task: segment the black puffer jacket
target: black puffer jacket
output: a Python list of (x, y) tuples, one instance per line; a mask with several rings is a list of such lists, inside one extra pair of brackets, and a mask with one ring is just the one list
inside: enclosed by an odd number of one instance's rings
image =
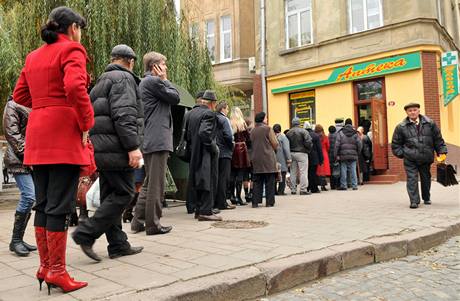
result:
[(312, 129), (307, 130), (312, 139), (312, 149), (310, 153), (309, 154), (309, 164), (312, 165), (322, 165), (324, 161), (324, 157), (323, 156), (321, 142), (319, 135), (315, 133)]
[(343, 161), (358, 161), (358, 155), (362, 149), (362, 144), (361, 140), (358, 135), (357, 131), (350, 125), (345, 125), (338, 133), (336, 142), (334, 148), (334, 158)]
[(333, 132), (335, 133), (329, 133), (328, 137), (330, 146), (329, 151), (329, 155), (330, 161), (331, 163), (335, 161), (334, 158), (334, 151), (337, 138), (337, 132)]
[(310, 153), (312, 148), (312, 139), (308, 132), (308, 131), (303, 128), (298, 126), (295, 126), (289, 130), (286, 134), (290, 144), (290, 152)]
[(402, 121), (395, 129), (392, 140), (392, 152), (396, 157), (405, 159), (419, 164), (432, 163), (434, 160), (434, 150), (438, 154), (447, 154), (447, 148), (439, 129), (435, 122), (425, 116), (420, 115), (420, 126), (418, 131), (417, 126), (407, 118)]
[(140, 79), (126, 68), (116, 64), (110, 64), (99, 78), (96, 84), (89, 95), (94, 108), (95, 120), (95, 126), (90, 132), (90, 137), (95, 149), (95, 158), (97, 166), (99, 170), (121, 170), (130, 169), (129, 163), (128, 152), (140, 148), (143, 139), (144, 125), (144, 115), (143, 107), (138, 88)]
[(8, 145), (4, 159), (5, 166), (12, 174), (19, 173), (25, 174), (30, 173), (30, 169), (24, 166), (23, 165), (25, 142), (25, 138), (26, 130), (30, 109), (16, 103), (10, 95), (4, 110), (3, 121), (3, 129)]

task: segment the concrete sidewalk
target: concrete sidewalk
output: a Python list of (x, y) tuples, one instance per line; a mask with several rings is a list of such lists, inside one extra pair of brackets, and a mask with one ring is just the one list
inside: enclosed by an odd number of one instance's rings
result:
[[(266, 227), (251, 229), (226, 229), (213, 227), (212, 223), (195, 221), (191, 215), (186, 215), (184, 206), (165, 210), (162, 224), (175, 226), (171, 233), (163, 236), (146, 236), (142, 233), (128, 235), (132, 245), (142, 245), (146, 248), (141, 254), (112, 260), (107, 257), (105, 238), (101, 238), (95, 245), (95, 250), (105, 258), (101, 263), (94, 263), (82, 253), (69, 237), (69, 244), (67, 262), (73, 278), (89, 281), (89, 287), (65, 295), (55, 288), (49, 298), (45, 290), (40, 292), (34, 276), (38, 265), (38, 254), (33, 254), (26, 258), (15, 257), (8, 251), (14, 212), (10, 209), (0, 211), (0, 300), (85, 300), (94, 299), (159, 300), (175, 293), (185, 295), (188, 288), (192, 291), (207, 287), (210, 278), (221, 283), (220, 289), (225, 290), (230, 278), (237, 282), (242, 270), (247, 277), (255, 279), (255, 284), (267, 280), (267, 272), (261, 277), (258, 271), (266, 269), (271, 273), (279, 271), (271, 285), (291, 275), (283, 273), (283, 264), (292, 265), (288, 258), (300, 259), (301, 254), (332, 256), (331, 250), (341, 255), (341, 268), (351, 267), (350, 257), (346, 259), (347, 252), (353, 248), (363, 251), (373, 262), (387, 253), (379, 253), (373, 244), (385, 240), (382, 236), (414, 235), (410, 247), (412, 251), (440, 242), (460, 229), (460, 186), (445, 188), (433, 182), (432, 195), (433, 205), (410, 210), (404, 182), (392, 185), (374, 185), (362, 186), (359, 191), (331, 191), (309, 196), (292, 196), (278, 197), (274, 208), (253, 209), (247, 206), (221, 213), (225, 220), (246, 220), (266, 222)], [(260, 288), (248, 281), (246, 290), (254, 292), (242, 298), (261, 296)], [(30, 224), (25, 241), (33, 242), (33, 230)], [(420, 234), (428, 239), (418, 242), (416, 236)], [(129, 233), (129, 225), (125, 224), (125, 230)], [(287, 282), (287, 286), (296, 284)], [(406, 237), (406, 254), (408, 246)]]

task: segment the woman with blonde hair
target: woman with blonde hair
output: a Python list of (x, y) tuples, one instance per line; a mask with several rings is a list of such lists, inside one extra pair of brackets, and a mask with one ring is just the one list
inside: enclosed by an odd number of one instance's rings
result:
[[(241, 199), (241, 193), (243, 182), (249, 180), (250, 161), (249, 156), (249, 148), (251, 147), (250, 136), (242, 111), (239, 107), (233, 107), (231, 113), (231, 118), (230, 118), (232, 129), (234, 136), (235, 145), (232, 158), (232, 176), (230, 184), (230, 192), (231, 190), (230, 200), (232, 204), (243, 205), (247, 204)], [(248, 195), (247, 187), (245, 188), (246, 196)]]

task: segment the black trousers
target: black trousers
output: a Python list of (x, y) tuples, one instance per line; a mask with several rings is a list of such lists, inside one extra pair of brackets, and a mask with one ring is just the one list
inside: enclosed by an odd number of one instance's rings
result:
[(420, 176), (421, 183), (422, 199), (425, 201), (430, 201), (431, 175), (430, 168), (432, 163), (424, 164), (418, 164), (414, 162), (408, 160), (404, 160), (404, 165), (407, 177), (407, 185), (406, 183), (407, 190), (411, 203), (415, 203), (420, 204), (419, 184), (418, 186), (419, 174)]
[(317, 166), (319, 165), (313, 165), (309, 164), (308, 169), (308, 190), (312, 192), (316, 192), (319, 191), (318, 186), (319, 178), (317, 175)]
[(193, 184), (192, 181), (188, 181), (187, 184), (186, 203), (186, 205), (187, 213), (191, 214), (195, 212), (196, 206), (196, 202), (197, 196), (192, 184)]
[(127, 235), (122, 229), (121, 217), (123, 212), (134, 196), (135, 192), (134, 170), (128, 171), (100, 171), (99, 177), (100, 189), (100, 198), (101, 202), (100, 206), (92, 217), (80, 223), (73, 234), (73, 238), (77, 244), (92, 245), (101, 235), (105, 233), (108, 243), (108, 254), (120, 252), (131, 247), (127, 240)]
[(227, 158), (220, 158), (218, 166), (218, 177), (217, 190), (216, 192), (214, 208), (224, 209), (227, 205), (226, 201), (227, 187), (230, 178), (231, 172), (231, 159)]
[(80, 171), (80, 166), (76, 165), (60, 164), (54, 165), (34, 165), (33, 175), (36, 198), (36, 203), (32, 210), (36, 210), (34, 221), (34, 226), (41, 227), (45, 227), (48, 231), (57, 232), (62, 232), (67, 230), (70, 214), (75, 212), (77, 191)]
[(275, 187), (276, 173), (260, 173), (258, 174), (253, 174), (254, 189), (253, 196), (252, 204), (255, 205), (262, 202), (263, 193), (264, 187), (265, 189), (266, 206), (275, 204)]
[(276, 194), (281, 195), (283, 195), (285, 193), (286, 181), (286, 176), (287, 172), (281, 172), (281, 180), (277, 185), (275, 180), (275, 187), (278, 186), (275, 189)]

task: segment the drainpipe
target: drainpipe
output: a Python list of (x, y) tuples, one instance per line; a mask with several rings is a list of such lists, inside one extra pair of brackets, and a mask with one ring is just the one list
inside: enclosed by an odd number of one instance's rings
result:
[(260, 55), (261, 72), (262, 90), (262, 101), (263, 111), (267, 113), (267, 98), (266, 75), (266, 42), (265, 19), (265, 0), (260, 0), (260, 48), (261, 46)]

